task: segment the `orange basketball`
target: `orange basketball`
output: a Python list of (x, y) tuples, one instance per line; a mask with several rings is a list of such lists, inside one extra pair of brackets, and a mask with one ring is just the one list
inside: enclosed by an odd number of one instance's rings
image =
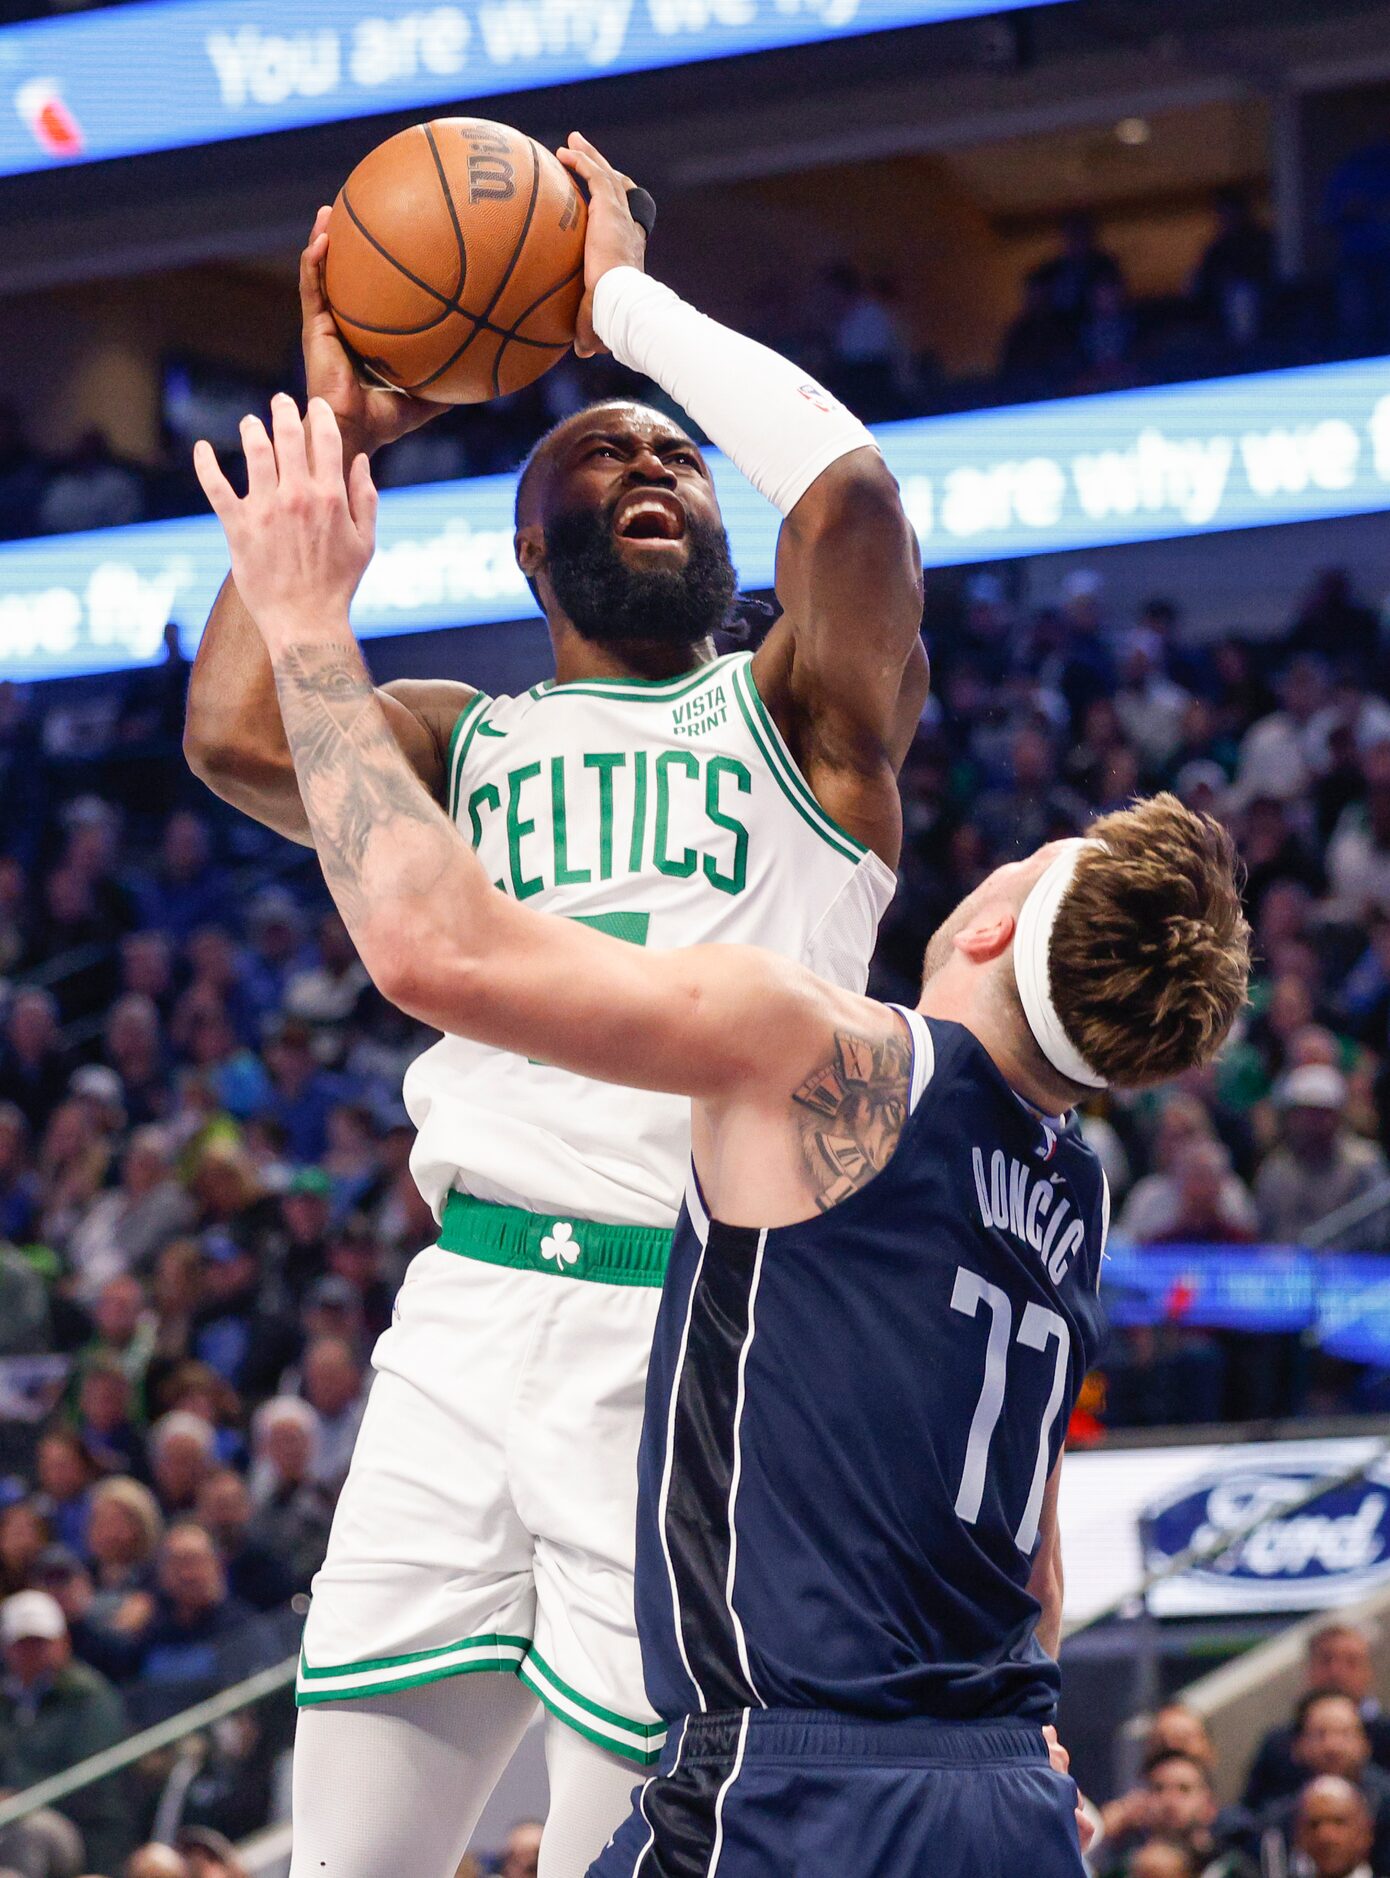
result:
[(474, 118), (443, 118), (399, 132), (372, 151), (351, 173), (333, 206), (323, 284), (342, 337), (372, 375), (397, 388), (445, 404), (479, 402), (526, 387), (560, 359), (572, 343), (581, 295), (586, 206), (572, 178), (552, 153), (509, 126)]

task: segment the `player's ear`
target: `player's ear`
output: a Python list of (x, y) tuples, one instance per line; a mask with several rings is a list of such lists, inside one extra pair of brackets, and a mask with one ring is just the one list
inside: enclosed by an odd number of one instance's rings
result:
[(1000, 903), (980, 910), (979, 914), (956, 934), (953, 941), (955, 948), (974, 964), (987, 964), (1002, 955), (1012, 941), (1016, 925), (1015, 911), (1010, 906)]
[(517, 563), (524, 576), (533, 581), (545, 563), (544, 532), (539, 523), (529, 523), (517, 528), (514, 537), (514, 552)]

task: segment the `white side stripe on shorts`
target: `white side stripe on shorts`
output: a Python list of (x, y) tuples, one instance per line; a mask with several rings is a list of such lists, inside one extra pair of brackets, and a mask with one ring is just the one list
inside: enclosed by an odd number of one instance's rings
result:
[(702, 1247), (690, 1288), (676, 1367), (671, 1386), (667, 1418), (666, 1443), (658, 1510), (658, 1523), (671, 1597), (673, 1625), (681, 1660), (695, 1690), (701, 1713), (706, 1712), (707, 1705), (704, 1693), (694, 1673), (686, 1650), (681, 1611), (681, 1604), (667, 1530), (667, 1517), (673, 1467), (675, 1428), (680, 1387), (686, 1359), (695, 1299), (703, 1267), (708, 1231), (707, 1217), (700, 1233)]
[(733, 1457), (728, 1508), (729, 1554), (726, 1584), (726, 1597), (740, 1665), (747, 1685), (761, 1706), (767, 1707), (752, 1676), (744, 1628), (735, 1607), (734, 1597), (738, 1542), (736, 1519), (736, 1507), (742, 1466), (741, 1431), (745, 1397), (746, 1368), (755, 1333), (755, 1309), (768, 1233), (765, 1227), (759, 1235), (748, 1301), (748, 1326), (739, 1357), (733, 1436)]
[(751, 1711), (745, 1708), (742, 1716), (735, 1758), (729, 1774), (720, 1787), (715, 1806), (715, 1829), (714, 1842), (705, 1878), (714, 1878), (722, 1851), (723, 1839), (723, 1812), (726, 1796), (740, 1773), (743, 1761)]
[[(638, 1804), (639, 1815), (648, 1824), (648, 1836), (638, 1855), (633, 1867), (632, 1878), (637, 1878), (646, 1859), (654, 1844), (655, 1829), (646, 1812), (647, 1793), (657, 1776), (652, 1774), (643, 1784)], [(670, 1772), (673, 1777), (679, 1767), (689, 1720), (688, 1716), (683, 1719), (677, 1750)]]

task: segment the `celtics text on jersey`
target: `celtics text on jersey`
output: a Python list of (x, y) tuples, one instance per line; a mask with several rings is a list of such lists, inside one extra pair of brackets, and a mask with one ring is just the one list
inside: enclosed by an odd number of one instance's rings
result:
[[(541, 910), (584, 921), (630, 943), (668, 948), (713, 942), (760, 945), (796, 959), (835, 983), (862, 990), (878, 924), (896, 885), (891, 869), (831, 820), (812, 795), (757, 692), (750, 654), (738, 652), (668, 681), (612, 679), (541, 685), (513, 699), (477, 696), (458, 720), (449, 748), (447, 807), (499, 890)], [(410, 1067), (404, 1097), (419, 1133), (411, 1169), (437, 1215), (452, 1187), (497, 1203), (617, 1223), (670, 1226), (676, 1219), (689, 1151), (688, 1103), (684, 1099), (618, 1088), (447, 1035)]]

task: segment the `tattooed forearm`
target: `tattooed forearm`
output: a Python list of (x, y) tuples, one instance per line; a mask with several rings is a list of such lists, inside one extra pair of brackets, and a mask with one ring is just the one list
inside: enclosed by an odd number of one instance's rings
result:
[(845, 1031), (836, 1031), (834, 1054), (793, 1092), (803, 1161), (818, 1210), (827, 1211), (866, 1184), (884, 1167), (896, 1148), (906, 1116), (912, 1064), (910, 1044), (900, 1030), (877, 1042)]
[(288, 646), (274, 656), (273, 667), (284, 727), (295, 765), (299, 788), (326, 880), (349, 928), (366, 916), (376, 901), (429, 891), (450, 860), (451, 837), (448, 823), (410, 770), (385, 721), (355, 644)]

